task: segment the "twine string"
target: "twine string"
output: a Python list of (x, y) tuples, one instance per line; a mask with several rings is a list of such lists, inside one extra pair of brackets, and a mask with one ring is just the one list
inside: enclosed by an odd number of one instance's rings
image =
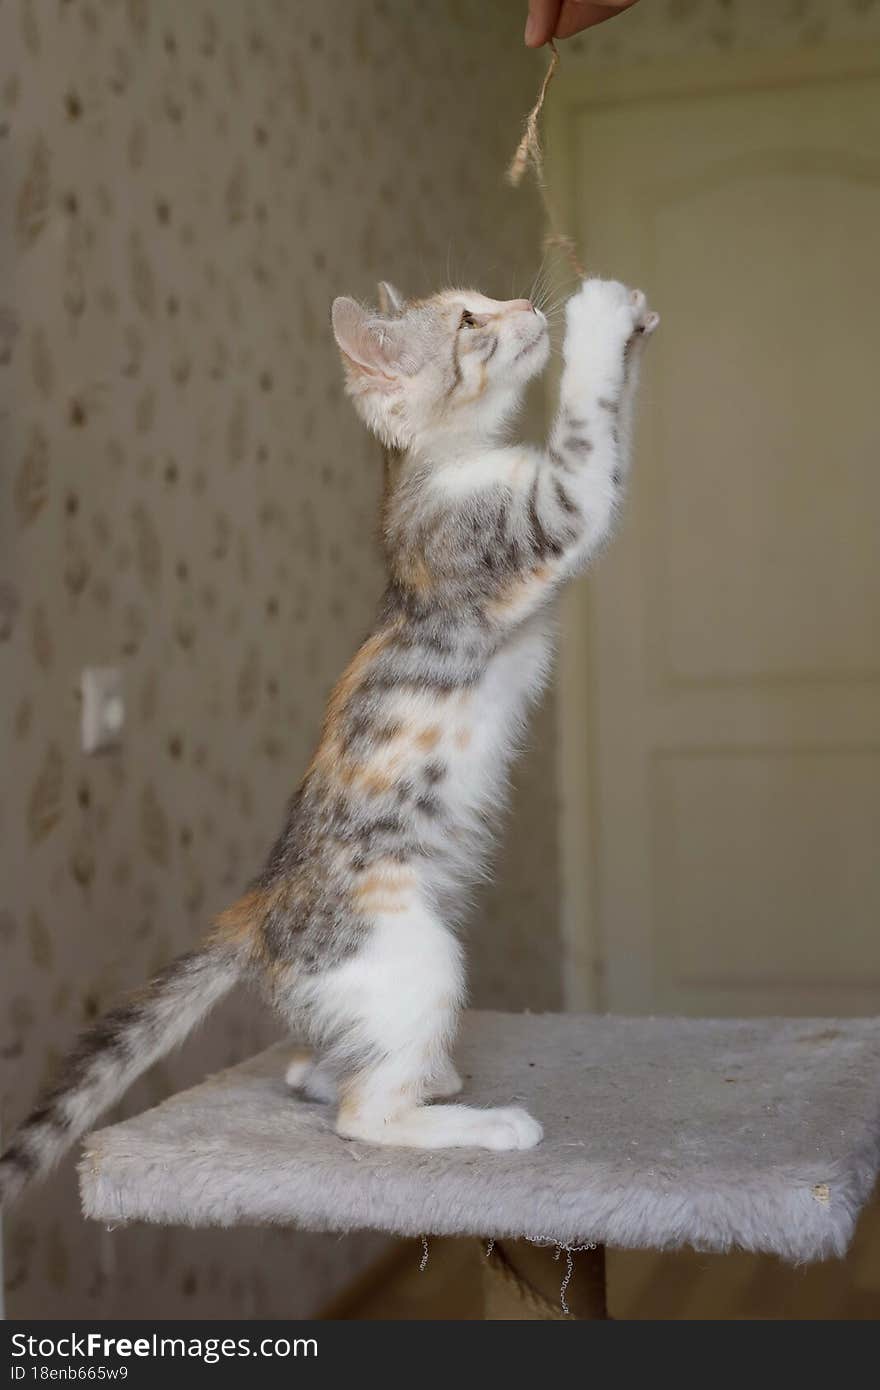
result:
[(508, 182), (514, 187), (519, 186), (528, 167), (532, 168), (543, 206), (548, 229), (544, 238), (544, 249), (558, 249), (568, 260), (576, 276), (581, 280), (585, 273), (572, 238), (561, 230), (547, 188), (539, 123), (546, 96), (559, 64), (559, 54), (555, 43), (552, 39), (549, 44), (551, 51), (550, 60), (539, 89), (536, 101), (527, 116), (522, 136), (507, 171)]
[(559, 1262), (564, 1251), (566, 1258), (566, 1269), (561, 1281), (560, 1292), (560, 1302), (562, 1311), (566, 1316), (570, 1316), (570, 1308), (567, 1302), (566, 1295), (574, 1273), (574, 1254), (587, 1251), (595, 1251), (597, 1247), (596, 1242), (589, 1242), (581, 1244), (570, 1244), (558, 1241), (551, 1237), (545, 1238), (533, 1238), (529, 1237), (530, 1243), (538, 1247), (555, 1246), (554, 1261)]

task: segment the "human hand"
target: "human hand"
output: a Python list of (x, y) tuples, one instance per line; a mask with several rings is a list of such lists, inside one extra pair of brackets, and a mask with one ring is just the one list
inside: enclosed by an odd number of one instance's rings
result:
[(554, 38), (565, 39), (611, 18), (635, 4), (637, 0), (529, 0), (529, 10), (525, 33), (525, 42), (528, 47), (537, 48)]

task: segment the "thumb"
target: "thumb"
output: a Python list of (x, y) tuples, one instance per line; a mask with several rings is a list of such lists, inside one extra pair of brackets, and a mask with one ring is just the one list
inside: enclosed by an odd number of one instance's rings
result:
[(528, 47), (537, 48), (548, 42), (554, 36), (562, 5), (562, 0), (529, 0), (529, 9), (525, 32), (525, 42)]

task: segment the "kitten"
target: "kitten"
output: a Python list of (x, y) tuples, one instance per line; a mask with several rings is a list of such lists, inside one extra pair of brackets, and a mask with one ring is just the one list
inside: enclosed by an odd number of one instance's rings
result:
[(139, 993), (92, 1025), (0, 1160), (0, 1193), (7, 1198), (53, 1163), (140, 1074), (176, 1044), (241, 977), (256, 981), (290, 1028), (307, 1037), (314, 1052), (295, 1056), (287, 1080), (311, 1097), (337, 1101), (336, 1133), (368, 1142), (424, 1148), (475, 1146), (495, 1150), (529, 1148), (543, 1137), (539, 1123), (522, 1109), (425, 1104), (462, 1088), (449, 1053), (465, 991), (461, 947), (455, 929), (466, 889), (483, 867), (491, 825), (526, 712), (545, 682), (551, 655), (553, 598), (607, 537), (626, 475), (640, 344), (659, 322), (640, 292), (590, 278), (567, 303), (560, 404), (546, 451), (505, 442), (506, 428), (528, 382), (545, 367), (549, 353), (547, 319), (526, 300), (495, 301), (475, 292), (452, 290), (409, 304), (383, 285), (384, 312), (372, 313), (348, 297), (335, 300), (331, 316), (349, 393), (361, 418), (400, 461), (385, 496), (383, 526), (389, 576), (376, 625), (330, 697), (319, 744), (263, 871), (243, 896), (218, 917), (204, 946), (174, 962)]

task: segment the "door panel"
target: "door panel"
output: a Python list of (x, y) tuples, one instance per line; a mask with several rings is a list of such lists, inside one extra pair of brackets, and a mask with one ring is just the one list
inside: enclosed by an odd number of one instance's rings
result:
[(877, 419), (880, 189), (880, 78), (791, 81), (591, 104), (573, 115), (568, 131), (579, 237), (591, 270), (642, 284), (663, 319), (645, 373), (633, 492), (621, 530), (571, 611), (589, 633), (590, 727), (583, 733), (593, 786), (594, 902), (605, 974), (602, 1004), (610, 1009), (718, 1013), (875, 1011), (880, 1005), (880, 612), (880, 454)]

